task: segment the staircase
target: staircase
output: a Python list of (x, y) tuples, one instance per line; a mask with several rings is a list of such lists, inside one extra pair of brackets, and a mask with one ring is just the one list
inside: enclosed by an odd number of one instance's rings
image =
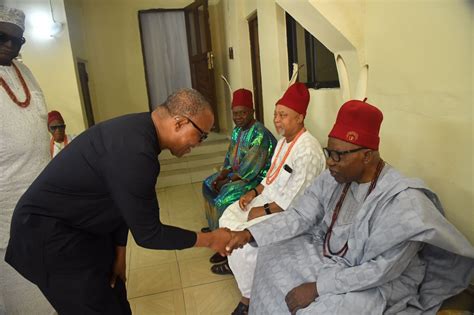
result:
[(175, 157), (167, 150), (162, 152), (159, 157), (161, 168), (156, 187), (157, 189), (167, 187), (200, 182), (220, 168), (223, 164), (229, 143), (227, 136), (222, 134), (211, 133), (208, 139), (199, 146), (193, 149), (190, 154), (180, 158)]

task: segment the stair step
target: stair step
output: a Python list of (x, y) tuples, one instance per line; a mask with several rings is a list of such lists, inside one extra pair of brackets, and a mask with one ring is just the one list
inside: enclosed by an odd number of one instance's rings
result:
[(191, 168), (187, 168), (168, 170), (160, 172), (156, 188), (158, 189), (165, 187), (201, 182), (206, 178), (217, 171), (222, 165), (222, 161), (219, 162)]
[[(191, 153), (185, 156), (186, 157), (216, 152), (227, 151), (229, 144), (229, 139), (218, 139), (220, 140), (208, 141), (204, 142), (203, 144), (192, 149)], [(166, 160), (173, 159), (177, 158), (171, 154), (169, 150), (166, 150), (161, 153), (159, 157), (161, 163)]]
[(225, 157), (227, 151), (219, 151), (219, 152), (188, 156), (180, 158), (173, 159), (169, 159), (162, 161), (160, 160), (161, 172), (167, 171), (183, 169), (191, 169), (202, 166), (209, 165), (213, 165), (217, 163), (223, 164)]
[(227, 136), (222, 134), (211, 133), (207, 141), (195, 148), (188, 154), (180, 158), (175, 157), (167, 150), (161, 153), (159, 157), (160, 165), (160, 173), (156, 187), (158, 189), (166, 187), (194, 183), (203, 181), (207, 177), (216, 172), (223, 164), (228, 148), (230, 142)]

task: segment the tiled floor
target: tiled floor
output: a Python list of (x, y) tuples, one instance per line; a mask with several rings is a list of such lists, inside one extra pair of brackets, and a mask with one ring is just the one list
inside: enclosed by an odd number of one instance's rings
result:
[[(131, 237), (127, 248), (128, 288), (128, 296), (134, 315), (169, 314), (230, 314), (238, 303), (240, 296), (235, 280), (230, 276), (219, 276), (211, 273), (209, 259), (213, 252), (207, 249), (195, 248), (177, 251), (150, 250), (138, 247)], [(161, 219), (163, 223), (177, 226), (196, 231), (207, 225), (203, 208), (203, 198), (201, 192), (201, 183), (196, 183), (158, 189)]]

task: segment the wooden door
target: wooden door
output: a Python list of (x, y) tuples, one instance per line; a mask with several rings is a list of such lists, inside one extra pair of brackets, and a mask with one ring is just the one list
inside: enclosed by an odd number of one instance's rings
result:
[(255, 111), (256, 119), (262, 123), (264, 123), (263, 103), (262, 88), (261, 74), (260, 59), (259, 44), (258, 37), (258, 21), (256, 13), (255, 15), (248, 19), (250, 40), (251, 56), (252, 72), (253, 84), (253, 88), (255, 107)]
[(219, 131), (219, 127), (217, 115), (218, 115), (217, 109), (215, 87), (213, 56), (211, 41), (209, 21), (208, 4), (208, 0), (197, 0), (185, 8), (185, 12), (186, 30), (188, 42), (188, 49), (191, 74), (192, 86), (207, 98), (211, 105), (216, 116), (213, 131)]

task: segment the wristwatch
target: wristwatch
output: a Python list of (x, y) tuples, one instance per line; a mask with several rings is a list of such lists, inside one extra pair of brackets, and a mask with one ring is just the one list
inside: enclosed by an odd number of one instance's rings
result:
[(270, 211), (270, 207), (268, 203), (265, 203), (263, 207), (264, 207), (265, 213), (268, 215), (273, 213)]

